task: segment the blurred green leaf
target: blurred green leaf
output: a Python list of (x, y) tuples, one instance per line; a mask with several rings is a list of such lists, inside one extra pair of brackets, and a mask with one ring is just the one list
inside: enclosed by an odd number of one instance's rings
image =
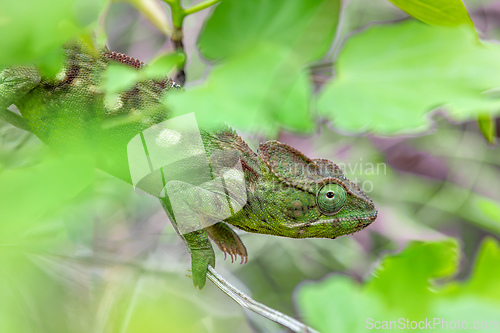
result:
[(139, 78), (139, 71), (133, 67), (120, 64), (116, 63), (110, 63), (107, 67), (106, 71), (103, 73), (101, 89), (108, 93), (119, 93), (131, 89), (135, 85)]
[(0, 174), (0, 229), (0, 239), (4, 242), (14, 239), (25, 233), (32, 227), (36, 226), (42, 218), (46, 218), (49, 214), (53, 214), (66, 205), (92, 183), (94, 174), (94, 167), (90, 161), (82, 157), (70, 156), (57, 160), (49, 160), (29, 168), (6, 170)]
[[(2, 260), (2, 268), (0, 272), (0, 325), (0, 332), (14, 332), (18, 333), (43, 332), (63, 333), (68, 332), (85, 332), (78, 329), (80, 325), (75, 324), (75, 319), (67, 315), (68, 308), (78, 312), (82, 317), (86, 317), (85, 308), (75, 303), (74, 293), (64, 289), (64, 285), (60, 283), (37, 265), (37, 256), (31, 251), (24, 253), (19, 252), (15, 253), (6, 244), (2, 244), (1, 256)], [(47, 306), (50, 299), (53, 304)]]
[(418, 319), (425, 317), (434, 292), (430, 289), (432, 279), (450, 276), (455, 273), (458, 262), (458, 246), (454, 240), (449, 239), (441, 242), (413, 242), (405, 250), (398, 254), (387, 255), (373, 272), (374, 278), (365, 285), (365, 291), (382, 298), (387, 308)]
[(500, 86), (500, 46), (491, 44), (485, 45), (478, 44), (474, 30), (464, 26), (453, 28), (434, 27), (411, 21), (389, 26), (375, 26), (349, 39), (340, 54), (337, 66), (338, 72), (337, 77), (326, 86), (319, 98), (318, 107), (321, 113), (333, 120), (338, 128), (352, 132), (373, 131), (380, 134), (393, 134), (399, 132), (420, 132), (428, 129), (430, 125), (427, 113), (438, 106), (447, 106), (453, 119), (460, 120), (476, 119), (479, 114), (499, 112), (500, 99), (486, 96), (485, 91)]
[(165, 104), (173, 109), (174, 115), (195, 112), (198, 121), (209, 127), (218, 125), (222, 121), (241, 129), (263, 133), (275, 137), (280, 127), (308, 133), (312, 128), (312, 124), (309, 114), (309, 103), (311, 88), (306, 74), (297, 60), (294, 53), (287, 48), (270, 45), (261, 45), (248, 53), (232, 56), (222, 65), (215, 68), (206, 82), (184, 93), (165, 96)]
[(371, 314), (377, 317), (384, 314), (384, 310), (383, 305), (380, 299), (363, 291), (362, 286), (348, 277), (343, 275), (336, 275), (315, 284), (305, 284), (299, 287), (296, 300), (303, 319), (315, 329), (321, 332), (365, 332), (365, 324), (362, 311), (370, 310)]
[(181, 53), (171, 53), (167, 54), (164, 54), (156, 58), (144, 68), (143, 79), (158, 79), (165, 78), (174, 68), (180, 64), (185, 61), (185, 55)]
[[(405, 11), (410, 15), (428, 24), (440, 26), (454, 26), (464, 24), (474, 27), (474, 25), (462, 1), (463, 0), (455, 0), (451, 1), (447, 0), (431, 1), (427, 0), (413, 1), (389, 0), (395, 5)], [(490, 145), (494, 145), (496, 141), (495, 132), (496, 134), (496, 127), (493, 119), (487, 115), (480, 115), (478, 118), (478, 125), (484, 137)]]
[(111, 62), (108, 65), (102, 76), (101, 90), (109, 94), (117, 94), (131, 89), (139, 81), (151, 79), (165, 79), (171, 71), (179, 64), (185, 60), (185, 55), (178, 53), (168, 53), (155, 58), (151, 63), (143, 67), (140, 71), (133, 67), (118, 63)]
[(225, 0), (218, 5), (206, 23), (199, 40), (199, 48), (204, 57), (211, 59), (222, 58), (234, 54), (247, 52), (260, 43), (265, 42), (289, 47), (295, 51), (302, 62), (307, 62), (318, 59), (324, 55), (333, 41), (337, 26), (340, 8), (340, 0), (306, 0), (290, 1), (282, 0), (268, 1), (264, 0), (248, 1)]
[(428, 24), (440, 26), (454, 26), (464, 24), (474, 26), (462, 1), (463, 0), (388, 0), (412, 16)]
[[(45, 55), (52, 52), (69, 39), (77, 37), (86, 31), (87, 27), (96, 22), (100, 11), (105, 3), (105, 0), (70, 0), (62, 1), (54, 0), (38, 1), (34, 0), (14, 1), (1, 0), (0, 23), (0, 68), (11, 65), (35, 62), (41, 64), (54, 61), (53, 57), (41, 59)], [(54, 68), (53, 63), (47, 66)]]
[[(201, 322), (193, 319), (203, 315), (196, 303), (179, 295), (172, 294), (168, 294), (169, 297), (163, 297), (157, 298), (151, 297), (140, 297), (137, 303), (134, 307), (126, 332), (130, 333), (137, 332), (157, 332), (159, 333), (167, 331), (172, 332), (203, 332), (203, 326)], [(116, 322), (123, 322), (123, 320), (120, 321), (116, 320)]]
[(496, 143), (496, 126), (495, 119), (492, 117), (488, 115), (479, 115), (477, 120), (479, 129), (483, 135), (483, 136), (490, 145), (495, 145)]
[[(299, 288), (297, 298), (299, 308), (309, 323), (322, 332), (347, 331), (352, 332), (364, 332), (368, 329), (373, 329), (377, 321), (379, 329), (385, 322), (394, 321), (400, 325), (400, 319), (418, 322), (428, 319), (432, 322), (433, 318), (449, 321), (468, 320), (471, 329), (474, 320), (494, 321), (500, 308), (499, 294), (500, 285), (492, 267), (500, 267), (500, 250), (496, 241), (489, 239), (484, 242), (471, 277), (467, 283), (452, 282), (443, 286), (434, 282), (436, 278), (450, 277), (455, 273), (458, 265), (458, 253), (457, 243), (452, 240), (430, 243), (414, 242), (399, 254), (389, 255), (382, 259), (370, 279), (360, 286), (345, 276), (333, 276), (319, 283), (310, 283)], [(441, 324), (433, 328), (441, 331)], [(490, 302), (484, 303), (487, 298)]]
[(463, 286), (463, 291), (473, 294), (477, 294), (496, 302), (500, 301), (500, 279), (494, 278), (500, 276), (500, 245), (492, 238), (487, 238), (483, 243), (480, 250), (478, 251), (478, 255), (474, 270), (470, 278)]
[(491, 219), (500, 223), (500, 205), (496, 202), (492, 200), (483, 197), (481, 198), (477, 198), (475, 202), (475, 206), (479, 209), (480, 212)]

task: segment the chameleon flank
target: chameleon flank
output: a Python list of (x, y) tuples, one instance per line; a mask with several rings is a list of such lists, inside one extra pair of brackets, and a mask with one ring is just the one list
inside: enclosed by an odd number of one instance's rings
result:
[[(334, 238), (356, 232), (366, 227), (376, 219), (377, 211), (371, 199), (354, 183), (345, 177), (339, 167), (330, 161), (322, 159), (310, 159), (295, 149), (277, 141), (263, 142), (255, 153), (231, 128), (225, 125), (217, 129), (199, 129), (213, 178), (224, 177), (226, 186), (231, 187), (231, 178), (227, 178), (227, 170), (238, 160), (241, 164), (241, 172), (232, 176), (244, 178), (244, 189), (231, 196), (228, 191), (220, 191), (203, 184), (195, 191), (180, 191), (179, 199), (193, 217), (206, 222), (206, 227), (179, 235), (183, 238), (191, 254), (194, 285), (201, 289), (205, 284), (208, 265), (215, 266), (215, 256), (210, 240), (222, 251), (233, 259), (240, 255), (241, 262), (247, 261), (247, 251), (240, 238), (228, 225), (250, 232), (295, 238)], [(64, 69), (56, 78), (46, 78), (35, 66), (28, 66), (9, 68), (0, 73), (0, 108), (4, 109), (15, 103), (33, 133), (52, 148), (62, 152), (85, 154), (92, 158), (101, 170), (132, 184), (127, 156), (127, 145), (135, 136), (154, 125), (169, 119), (170, 109), (161, 102), (163, 96), (182, 89), (169, 79), (140, 81), (131, 89), (110, 100), (101, 89), (108, 65), (112, 62), (122, 63), (140, 70), (146, 65), (136, 59), (104, 49), (97, 56), (78, 43), (70, 43), (65, 48), (67, 59)], [(170, 197), (159, 198), (176, 231), (180, 230)], [(229, 217), (221, 213), (220, 207), (226, 207), (229, 201), (234, 203), (240, 208), (232, 210)], [(180, 181), (175, 183), (176, 189), (184, 189), (187, 185)], [(141, 188), (148, 191), (148, 184)]]

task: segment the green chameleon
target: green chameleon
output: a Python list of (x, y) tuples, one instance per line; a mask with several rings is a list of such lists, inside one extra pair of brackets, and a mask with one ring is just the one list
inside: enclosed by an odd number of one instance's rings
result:
[[(193, 280), (195, 286), (201, 289), (205, 284), (208, 265), (215, 266), (215, 255), (209, 239), (213, 241), (219, 249), (233, 258), (239, 255), (242, 262), (247, 260), (247, 251), (241, 240), (228, 224), (249, 232), (296, 238), (334, 238), (356, 232), (366, 227), (376, 219), (377, 211), (371, 199), (354, 183), (348, 180), (336, 164), (325, 159), (310, 159), (295, 149), (277, 141), (261, 142), (257, 154), (230, 128), (224, 125), (219, 128), (203, 129), (199, 130), (212, 178), (224, 186), (217, 186), (211, 183), (191, 185), (172, 176), (168, 193), (158, 196), (158, 188), (165, 187), (167, 174), (161, 171), (161, 178), (151, 177), (137, 186), (159, 198), (175, 229), (185, 242), (191, 255)], [(45, 143), (59, 151), (72, 154), (84, 154), (95, 161), (96, 166), (106, 172), (129, 183), (133, 183), (127, 153), (127, 144), (147, 129), (169, 118), (169, 108), (161, 102), (163, 96), (182, 89), (169, 79), (146, 79), (137, 83), (134, 88), (122, 93), (110, 104), (101, 88), (103, 75), (111, 61), (144, 70), (145, 65), (138, 60), (105, 49), (95, 54), (79, 43), (70, 43), (65, 48), (67, 59), (65, 66), (55, 78), (44, 77), (37, 68), (28, 66), (9, 68), (0, 73), (0, 113), (12, 104), (16, 105), (29, 129)], [(198, 221), (194, 228), (187, 231), (178, 223), (180, 219)], [(197, 176), (197, 163), (192, 163), (187, 175)], [(173, 204), (173, 195), (178, 207), (184, 207), (176, 210)], [(236, 177), (226, 177), (229, 169)], [(240, 168), (232, 168), (236, 163)]]

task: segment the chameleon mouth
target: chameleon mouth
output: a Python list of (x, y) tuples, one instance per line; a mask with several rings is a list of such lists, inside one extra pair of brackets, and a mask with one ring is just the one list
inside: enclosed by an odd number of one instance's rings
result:
[(333, 218), (329, 220), (320, 220), (310, 223), (305, 223), (302, 225), (307, 226), (320, 225), (324, 224), (337, 222), (348, 221), (352, 219), (354, 219), (358, 221), (358, 226), (362, 227), (363, 228), (369, 225), (377, 218), (378, 213), (377, 209), (372, 212), (368, 212), (354, 218), (350, 217), (337, 218)]
[(362, 228), (366, 227), (372, 223), (377, 217), (378, 216), (378, 212), (376, 209), (375, 211), (369, 214), (365, 217), (361, 218), (358, 224), (358, 226)]
[(378, 214), (378, 210), (374, 210), (372, 213), (367, 216), (371, 221), (373, 221), (377, 218)]

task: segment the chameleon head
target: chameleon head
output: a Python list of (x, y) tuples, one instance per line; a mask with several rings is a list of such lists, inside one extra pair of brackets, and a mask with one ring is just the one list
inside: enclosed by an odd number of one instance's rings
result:
[(334, 238), (359, 231), (372, 223), (377, 218), (377, 210), (368, 195), (355, 183), (346, 178), (340, 168), (331, 161), (322, 159), (309, 159), (298, 151), (282, 143), (270, 140), (259, 147), (260, 158), (267, 166), (272, 179), (281, 186), (279, 191), (266, 189), (267, 193), (259, 197), (265, 197), (267, 215), (275, 216), (280, 226), (273, 230), (274, 234), (278, 233), (282, 236), (298, 238)]

